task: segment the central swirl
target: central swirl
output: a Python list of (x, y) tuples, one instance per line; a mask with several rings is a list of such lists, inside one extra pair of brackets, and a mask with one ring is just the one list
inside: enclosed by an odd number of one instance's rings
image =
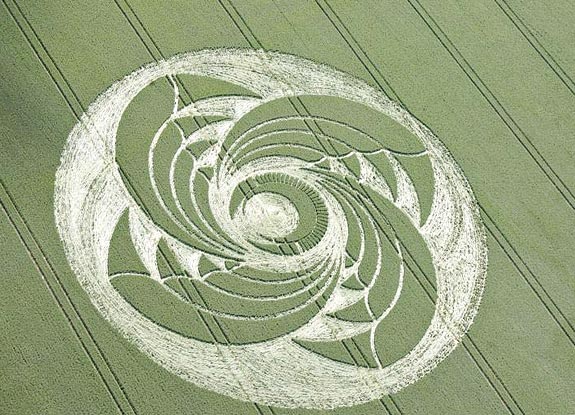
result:
[(234, 215), (234, 220), (238, 222), (237, 226), (241, 226), (246, 234), (252, 234), (251, 238), (257, 238), (257, 236), (278, 239), (276, 238), (284, 237), (293, 232), (297, 228), (299, 220), (298, 215), (298, 211), (294, 205), (285, 197), (277, 193), (258, 193), (253, 196), (243, 204), (242, 210), (241, 214)]

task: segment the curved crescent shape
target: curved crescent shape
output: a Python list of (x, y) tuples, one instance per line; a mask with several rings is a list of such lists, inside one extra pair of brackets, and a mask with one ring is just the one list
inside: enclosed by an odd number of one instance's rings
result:
[[(462, 171), (438, 139), (420, 122), (386, 96), (364, 82), (335, 69), (293, 56), (280, 53), (237, 49), (215, 49), (188, 53), (145, 66), (117, 82), (95, 100), (71, 132), (57, 173), (55, 192), (55, 217), (68, 259), (79, 281), (94, 305), (107, 320), (154, 361), (182, 378), (202, 387), (239, 399), (283, 407), (332, 408), (363, 403), (397, 391), (429, 372), (455, 348), (472, 322), (478, 308), (487, 267), (487, 251), (484, 233), (475, 199)], [(144, 88), (158, 78), (180, 74), (201, 75), (234, 83), (258, 93), (264, 102), (281, 97), (303, 95), (323, 95), (347, 99), (366, 105), (403, 126), (423, 143), (431, 161), (435, 184), (435, 193), (429, 217), (418, 229), (431, 254), (437, 280), (437, 299), (435, 312), (429, 327), (419, 342), (406, 356), (383, 368), (358, 367), (331, 360), (304, 349), (292, 341), (293, 335), (253, 344), (241, 345), (208, 344), (170, 331), (143, 316), (111, 286), (107, 268), (108, 250), (113, 231), (121, 215), (128, 209), (132, 212), (140, 209), (124, 185), (115, 162), (115, 139), (120, 119), (131, 100)]]

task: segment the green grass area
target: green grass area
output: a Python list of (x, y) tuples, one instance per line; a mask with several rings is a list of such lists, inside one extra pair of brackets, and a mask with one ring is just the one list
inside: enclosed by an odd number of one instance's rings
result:
[[(575, 52), (571, 46), (574, 33), (575, 6), (560, 0), (549, 7), (519, 0), (465, 2), (416, 0), (396, 1), (174, 1), (167, 4), (139, 0), (30, 2), (4, 0), (0, 10), (0, 251), (2, 255), (0, 278), (0, 414), (128, 413), (133, 414), (320, 414), (328, 411), (281, 408), (237, 400), (197, 386), (162, 368), (122, 335), (97, 311), (70, 268), (54, 219), (54, 179), (68, 135), (90, 103), (116, 81), (144, 65), (185, 52), (217, 47), (238, 47), (285, 52), (331, 66), (363, 80), (399, 103), (438, 136), (465, 174), (476, 197), (487, 234), (489, 260), (486, 285), (478, 315), (463, 341), (437, 368), (400, 392), (359, 406), (329, 411), (338, 414), (567, 414), (575, 412), (575, 282), (574, 278), (575, 210)], [(334, 286), (296, 314), (263, 323), (227, 318), (224, 314), (261, 316), (290, 309), (314, 296), (326, 280), (317, 269), (297, 282), (276, 286), (265, 282), (301, 277), (301, 273), (267, 273), (241, 264), (241, 248), (218, 226), (206, 196), (194, 207), (189, 197), (190, 177), (185, 175), (214, 142), (194, 144), (177, 171), (176, 193), (184, 200), (182, 207), (204, 236), (193, 236), (167, 219), (152, 190), (146, 163), (154, 132), (173, 110), (173, 85), (163, 77), (141, 92), (128, 108), (119, 130), (116, 162), (124, 170), (131, 194), (157, 224), (179, 241), (196, 246), (203, 254), (198, 273), (218, 289), (210, 290), (184, 272), (173, 247), (163, 241), (157, 255), (162, 283), (149, 279), (130, 238), (128, 215), (123, 217), (112, 240), (109, 268), (117, 292), (146, 316), (170, 330), (207, 343), (248, 344), (277, 337), (301, 327), (323, 306)], [(243, 139), (248, 143), (238, 154), (238, 168), (266, 155), (284, 154), (313, 164), (326, 154), (337, 157), (362, 150), (388, 181), (392, 196), (399, 192), (390, 159), (370, 152), (383, 148), (401, 153), (418, 153), (424, 148), (405, 129), (365, 107), (333, 98), (304, 96), (299, 101), (283, 98), (263, 105), (241, 120), (224, 143), (227, 149)], [(372, 196), (385, 217), (370, 236), (386, 242), (381, 249), (391, 258), (396, 254), (392, 239), (386, 240), (396, 229), (409, 251), (402, 298), (377, 330), (376, 345), (383, 364), (390, 364), (405, 355), (421, 339), (433, 314), (437, 287), (430, 255), (411, 222), (387, 201), (361, 189), (358, 157), (347, 157), (341, 165), (349, 171), (347, 182), (319, 161), (315, 171), (334, 192), (349, 225), (348, 261), (358, 259), (358, 229), (377, 211), (353, 212), (356, 201)], [(270, 173), (242, 183), (232, 197), (230, 215), (235, 218), (256, 194), (270, 193), (293, 200), (301, 221), (285, 238), (252, 236), (257, 247), (289, 257), (316, 244), (326, 232), (326, 206), (309, 185)], [(187, 136), (226, 117), (189, 117), (167, 129), (154, 157), (162, 195), (168, 196), (171, 154), (179, 147), (179, 126)], [(335, 342), (299, 342), (300, 346), (331, 359), (364, 367), (375, 367), (367, 335)], [(178, 76), (180, 107), (214, 95), (255, 96), (247, 89), (201, 76)], [(423, 224), (432, 207), (429, 159), (398, 155), (397, 161), (409, 174), (417, 188)], [(254, 299), (230, 300), (226, 292), (278, 297), (320, 280), (317, 287), (271, 305)], [(392, 279), (375, 288), (370, 303), (380, 314), (392, 298), (397, 282)], [(281, 120), (242, 138), (244, 131), (279, 116), (296, 118), (304, 108), (323, 120), (314, 125), (297, 120)], [(376, 268), (372, 245), (355, 282), (346, 284), (349, 289), (360, 289)], [(369, 318), (363, 305), (336, 312), (339, 319), (361, 322)], [(195, 189), (207, 195), (209, 179), (218, 171), (205, 169), (194, 180)], [(398, 273), (399, 261), (385, 261), (381, 275)], [(229, 256), (217, 262), (217, 244), (233, 247)], [(275, 129), (291, 130), (283, 135), (263, 136)], [(205, 214), (206, 221), (197, 220), (195, 209)]]

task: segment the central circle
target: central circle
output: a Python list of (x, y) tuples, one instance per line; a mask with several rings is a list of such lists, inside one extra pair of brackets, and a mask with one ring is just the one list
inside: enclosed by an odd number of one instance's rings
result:
[(256, 194), (247, 201), (244, 206), (243, 211), (244, 220), (254, 233), (267, 238), (278, 238), (287, 236), (297, 228), (299, 221), (299, 214), (294, 204), (288, 198), (276, 193), (265, 192)]

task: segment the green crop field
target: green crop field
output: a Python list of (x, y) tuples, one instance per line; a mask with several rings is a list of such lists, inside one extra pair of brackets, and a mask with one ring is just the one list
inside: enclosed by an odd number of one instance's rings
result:
[(341, 0), (43, 1), (1, 0), (0, 19), (0, 414), (391, 414), (575, 414), (575, 4), (570, 1)]

